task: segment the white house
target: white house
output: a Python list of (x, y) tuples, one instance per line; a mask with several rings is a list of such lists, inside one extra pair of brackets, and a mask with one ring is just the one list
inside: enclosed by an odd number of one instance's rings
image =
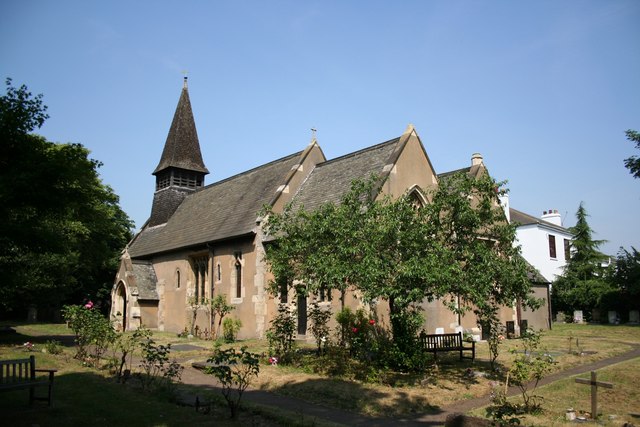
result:
[(557, 210), (544, 211), (542, 216), (538, 218), (509, 207), (510, 222), (519, 224), (517, 228), (517, 239), (521, 247), (523, 257), (541, 273), (546, 279), (552, 283), (562, 274), (565, 265), (570, 257), (570, 244), (572, 236), (568, 229), (562, 227), (561, 216)]

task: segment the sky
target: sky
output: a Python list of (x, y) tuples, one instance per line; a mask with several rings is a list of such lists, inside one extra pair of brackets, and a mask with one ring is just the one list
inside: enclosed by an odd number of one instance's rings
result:
[(494, 179), (508, 181), (511, 207), (538, 217), (548, 209), (558, 209), (566, 227), (574, 225), (578, 206), (583, 201), (595, 239), (608, 240), (600, 249), (614, 256), (620, 246), (640, 248), (640, 179), (634, 179), (624, 166), (623, 159), (640, 153), (625, 137), (624, 130), (640, 128), (640, 0), (497, 1), (192, 1), (65, 1), (3, 0), (0, 18), (0, 78), (12, 77), (14, 86), (25, 84), (33, 94), (43, 94), (50, 118), (37, 132), (51, 141), (81, 143), (91, 151), (91, 157), (102, 162), (100, 177), (120, 198), (121, 207), (140, 228), (149, 216), (156, 180), (151, 174), (157, 166), (182, 88), (183, 72), (187, 71), (190, 96), (204, 161), (210, 172), (205, 183), (212, 183), (303, 149), (310, 142), (312, 127), (327, 158), (331, 159), (400, 136), (410, 122), (414, 125), (438, 174), (470, 165), (471, 154), (479, 152)]

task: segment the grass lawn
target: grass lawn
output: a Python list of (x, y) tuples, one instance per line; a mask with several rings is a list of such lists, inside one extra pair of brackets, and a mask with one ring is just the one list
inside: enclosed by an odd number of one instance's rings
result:
[[(106, 371), (85, 368), (74, 358), (73, 342), (65, 325), (36, 324), (15, 326), (17, 334), (0, 334), (0, 359), (29, 356), (22, 344), (27, 341), (34, 342), (38, 352), (50, 336), (55, 336), (66, 345), (63, 354), (58, 356), (37, 353), (38, 366), (56, 368), (55, 407), (51, 409), (39, 403), (29, 408), (27, 390), (0, 394), (0, 409), (12, 425), (134, 425), (138, 426), (209, 425), (215, 420), (215, 425), (303, 425), (288, 414), (255, 407), (243, 412), (241, 420), (237, 423), (229, 422), (226, 408), (218, 396), (213, 414), (205, 415), (168, 402), (166, 398), (143, 393), (137, 388), (117, 384)], [(262, 365), (260, 375), (253, 387), (367, 415), (393, 418), (431, 412), (470, 398), (489, 395), (492, 381), (502, 379), (490, 371), (487, 343), (477, 343), (477, 360), (459, 362), (454, 353), (439, 356), (439, 364), (420, 376), (388, 375), (379, 383), (362, 383), (351, 379), (321, 376), (301, 367)], [(554, 324), (554, 330), (545, 332), (541, 345), (558, 361), (554, 369), (561, 370), (623, 353), (640, 344), (640, 326), (625, 326)], [(613, 425), (628, 412), (640, 412), (640, 408), (633, 408), (640, 399), (637, 393), (623, 391), (626, 384), (637, 387), (640, 382), (640, 373), (629, 376), (629, 372), (640, 372), (639, 360), (634, 360), (621, 365), (619, 373), (614, 366), (610, 374), (599, 373), (598, 379), (616, 384), (615, 389), (603, 391), (600, 406), (607, 422)], [(544, 425), (561, 425), (567, 407), (589, 410), (588, 386), (575, 384), (572, 379), (558, 382), (542, 389), (541, 394), (555, 392), (553, 387), (559, 387), (561, 395), (549, 395), (543, 404), (546, 411), (541, 418), (527, 418), (525, 424)], [(195, 339), (179, 338), (175, 334), (156, 332), (153, 339), (160, 344), (171, 343), (176, 350), (180, 345), (189, 344), (188, 348), (171, 352), (184, 365), (205, 360), (211, 352), (212, 342)], [(519, 348), (521, 341), (516, 339), (504, 341), (497, 363), (508, 368), (514, 356), (508, 350)], [(267, 355), (266, 341), (248, 340), (231, 346), (247, 345), (251, 351)], [(619, 415), (615, 420), (609, 421), (608, 415)], [(476, 374), (469, 375), (468, 367)]]
[[(610, 366), (597, 371), (597, 380), (611, 383), (615, 386), (611, 389), (598, 388), (598, 400), (599, 424), (610, 426), (621, 426), (626, 422), (638, 425), (640, 414), (640, 363), (640, 359), (636, 358), (629, 361)], [(586, 412), (591, 411), (590, 386), (576, 383), (574, 378), (588, 378), (590, 374), (586, 373), (558, 381), (538, 389), (536, 394), (543, 397), (543, 413), (535, 416), (527, 415), (521, 418), (523, 425), (540, 426), (553, 426), (576, 425), (565, 420), (565, 414), (568, 408), (573, 408), (579, 416), (581, 411)], [(473, 411), (474, 415), (485, 416), (485, 408), (480, 408)], [(632, 417), (630, 413), (638, 414), (638, 417)]]

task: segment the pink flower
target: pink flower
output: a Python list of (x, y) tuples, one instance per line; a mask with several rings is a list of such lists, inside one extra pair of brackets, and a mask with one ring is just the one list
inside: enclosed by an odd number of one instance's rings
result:
[(273, 356), (269, 358), (269, 363), (274, 366), (277, 366), (278, 361), (277, 357), (273, 357)]
[(352, 330), (353, 333), (357, 333), (358, 329), (355, 327), (353, 327)]
[(94, 305), (92, 301), (88, 301), (84, 306), (84, 308), (89, 309), (91, 309)]
[(375, 324), (375, 320), (374, 319), (370, 319), (368, 323), (369, 323), (369, 325), (373, 326)]

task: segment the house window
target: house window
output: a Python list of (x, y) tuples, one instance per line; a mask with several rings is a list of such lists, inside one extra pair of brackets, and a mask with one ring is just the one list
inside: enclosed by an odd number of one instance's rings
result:
[(176, 270), (176, 289), (180, 289), (181, 285), (181, 279), (180, 270)]
[(222, 264), (218, 263), (216, 273), (218, 283), (219, 282), (221, 281), (221, 265)]
[(549, 254), (551, 258), (555, 259), (557, 258), (556, 249), (556, 243), (555, 236), (551, 235), (548, 236), (549, 244)]
[(234, 255), (235, 259), (236, 281), (236, 298), (241, 298), (242, 288), (242, 263), (241, 261), (242, 257), (242, 253), (237, 251)]
[(571, 257), (571, 254), (570, 250), (571, 244), (569, 239), (564, 239), (564, 251), (565, 261), (569, 261)]
[(205, 298), (205, 289), (207, 277), (208, 256), (204, 256), (202, 257), (194, 258), (193, 262), (195, 281), (195, 298), (196, 302), (203, 302)]

